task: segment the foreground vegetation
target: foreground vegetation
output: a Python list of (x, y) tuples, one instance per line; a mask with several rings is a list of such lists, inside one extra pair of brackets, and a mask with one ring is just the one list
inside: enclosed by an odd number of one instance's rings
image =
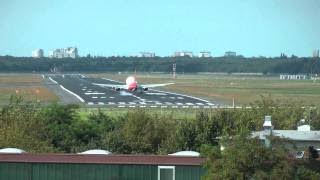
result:
[[(299, 163), (288, 156), (290, 150), (280, 144), (271, 149), (265, 147), (256, 139), (248, 139), (250, 131), (261, 130), (264, 116), (271, 115), (275, 129), (296, 129), (296, 125), (301, 118), (305, 118), (307, 122), (315, 129), (320, 129), (320, 113), (318, 109), (303, 109), (298, 105), (290, 104), (290, 108), (278, 108), (276, 102), (269, 98), (264, 98), (254, 104), (259, 107), (248, 110), (240, 109), (198, 110), (193, 117), (185, 118), (176, 115), (174, 111), (165, 113), (148, 109), (142, 109), (130, 110), (117, 116), (110, 116), (102, 110), (92, 112), (87, 116), (80, 116), (78, 105), (60, 105), (55, 103), (48, 106), (40, 106), (36, 103), (26, 103), (19, 97), (12, 97), (10, 104), (2, 108), (0, 115), (0, 148), (7, 147), (15, 147), (23, 149), (29, 152), (60, 152), (73, 153), (96, 148), (106, 149), (114, 153), (129, 154), (166, 154), (184, 150), (191, 150), (200, 151), (208, 159), (206, 166), (208, 170), (207, 179), (233, 179), (237, 178), (246, 179), (253, 177), (260, 179), (269, 177), (285, 179), (291, 179), (295, 177), (302, 177), (319, 178), (319, 175), (307, 166), (308, 162)], [(220, 148), (221, 142), (226, 146), (226, 150), (222, 152)], [(217, 137), (234, 137), (223, 139), (219, 142)]]
[(89, 149), (98, 148), (106, 149), (116, 153), (139, 153), (166, 154), (182, 150), (191, 150), (200, 151), (201, 144), (210, 144), (214, 145), (218, 144), (216, 137), (227, 135), (236, 135), (244, 129), (251, 131), (262, 130), (263, 116), (271, 115), (276, 129), (295, 129), (299, 120), (303, 118), (315, 129), (320, 129), (320, 114), (318, 109), (303, 109), (297, 104), (292, 104), (287, 108), (277, 108), (278, 104), (269, 98), (264, 98), (254, 104), (260, 108), (246, 109), (228, 109), (204, 110), (191, 111), (183, 113), (168, 110), (164, 112), (158, 110), (148, 109), (135, 109), (124, 112), (111, 115), (109, 109), (85, 112), (77, 105), (60, 105), (56, 103), (46, 106), (40, 106), (39, 103), (32, 103), (24, 102), (21, 97), (12, 96), (10, 104), (2, 108), (0, 116), (0, 147), (5, 147), (12, 146), (21, 148), (31, 152), (78, 152)]

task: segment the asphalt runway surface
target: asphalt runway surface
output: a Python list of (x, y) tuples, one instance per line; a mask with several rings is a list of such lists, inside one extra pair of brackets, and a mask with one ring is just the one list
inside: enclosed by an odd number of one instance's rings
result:
[(181, 108), (212, 108), (217, 106), (217, 104), (196, 97), (153, 89), (149, 89), (149, 90), (142, 93), (136, 92), (128, 92), (124, 90), (116, 91), (111, 88), (101, 87), (93, 84), (93, 83), (106, 84), (124, 84), (119, 82), (104, 78), (91, 78), (84, 75), (78, 74), (58, 75), (54, 74), (52, 75), (43, 75), (43, 78), (47, 79), (56, 84), (60, 86), (61, 90), (65, 91), (72, 96), (76, 97), (79, 101), (88, 105), (89, 106), (106, 106), (129, 107), (159, 107), (166, 108), (164, 107)]

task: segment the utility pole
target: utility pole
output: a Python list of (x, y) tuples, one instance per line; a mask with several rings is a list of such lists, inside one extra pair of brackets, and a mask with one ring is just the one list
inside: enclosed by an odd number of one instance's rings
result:
[(173, 67), (173, 77), (175, 80), (176, 76), (176, 64), (174, 62)]

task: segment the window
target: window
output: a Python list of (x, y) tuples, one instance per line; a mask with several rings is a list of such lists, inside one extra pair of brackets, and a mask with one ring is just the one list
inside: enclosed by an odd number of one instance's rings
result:
[(158, 180), (175, 180), (175, 166), (158, 166)]

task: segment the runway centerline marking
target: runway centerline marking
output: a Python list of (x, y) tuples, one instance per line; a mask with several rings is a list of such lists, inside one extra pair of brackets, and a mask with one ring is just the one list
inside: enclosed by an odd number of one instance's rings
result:
[(86, 95), (105, 95), (105, 93), (94, 92), (90, 93), (92, 92), (83, 93)]

